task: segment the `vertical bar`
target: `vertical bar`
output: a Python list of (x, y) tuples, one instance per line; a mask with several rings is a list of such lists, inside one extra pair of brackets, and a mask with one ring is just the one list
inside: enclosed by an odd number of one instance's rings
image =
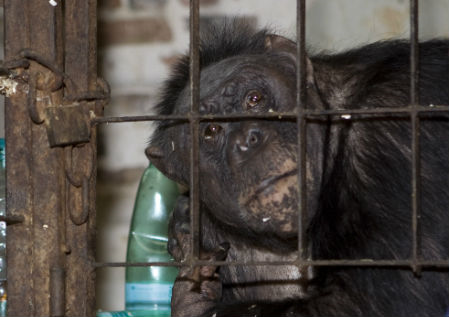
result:
[[(29, 149), (31, 141), (31, 121), (28, 117), (26, 106), (28, 95), (24, 92), (21, 91), (5, 99), (5, 127), (6, 149), (6, 190), (6, 212), (8, 216), (14, 215), (23, 216), (25, 220), (23, 224), (7, 227), (7, 279), (8, 283), (7, 290), (8, 299), (7, 314), (11, 316), (32, 316), (34, 312), (32, 265), (30, 254), (32, 254), (32, 245), (28, 242), (32, 240), (31, 193), (31, 184), (29, 180), (31, 176), (31, 165), (29, 161)], [(13, 59), (23, 47), (29, 47), (29, 24), (26, 6), (27, 0), (4, 0), (5, 48), (5, 60)], [(18, 123), (22, 124), (20, 129), (12, 129)]]
[[(8, 279), (8, 315), (31, 316), (54, 316), (58, 314), (52, 308), (61, 307), (59, 302), (52, 306), (49, 297), (52, 288), (65, 289), (61, 279), (54, 279), (50, 272), (53, 268), (62, 269), (64, 264), (59, 242), (60, 228), (57, 222), (63, 206), (61, 191), (63, 170), (61, 168), (62, 152), (59, 148), (51, 149), (48, 144), (47, 135), (44, 125), (32, 123), (28, 115), (26, 94), (25, 90), (13, 95), (7, 100), (6, 107), (7, 182), (7, 215), (24, 216), (24, 223), (14, 226), (8, 227), (7, 243)], [(4, 2), (5, 8), (6, 50), (5, 58), (9, 60), (17, 58), (20, 51), (25, 48), (31, 48), (45, 59), (53, 62), (57, 67), (61, 67), (62, 55), (61, 29), (57, 27), (61, 22), (61, 6), (54, 7), (45, 2), (37, 0), (18, 1), (10, 0)], [(50, 76), (45, 69), (32, 62), (28, 71), (29, 77), (34, 77), (39, 70), (43, 77)], [(61, 92), (55, 92), (52, 100), (57, 104), (62, 98)], [(45, 107), (42, 100), (36, 100), (37, 109)]]
[(296, 97), (297, 105), (297, 126), (298, 134), (297, 138), (298, 142), (298, 183), (299, 195), (298, 218), (298, 260), (302, 261), (307, 258), (307, 245), (305, 232), (306, 214), (307, 207), (306, 204), (306, 152), (306, 121), (304, 113), (306, 102), (306, 63), (305, 40), (305, 0), (297, 0), (297, 75), (296, 84), (297, 93)]
[(419, 103), (418, 85), (419, 73), (419, 62), (418, 31), (418, 0), (410, 0), (410, 99), (411, 105), (418, 105)]
[[(85, 207), (87, 201), (89, 214), (86, 222), (80, 225), (73, 223), (69, 217), (65, 218), (66, 230), (66, 237), (70, 253), (67, 254), (66, 288), (67, 292), (66, 299), (66, 316), (95, 316), (95, 270), (93, 266), (95, 258), (95, 222), (96, 154), (96, 130), (92, 129), (90, 143), (72, 150), (72, 160), (80, 163), (89, 151), (88, 146), (92, 150), (93, 170), (86, 184), (79, 188), (68, 186), (67, 195), (68, 207), (67, 214), (71, 213), (80, 214)], [(65, 73), (71, 78), (76, 85), (77, 90), (73, 91), (65, 88), (64, 95), (75, 99), (97, 89), (96, 44), (96, 33), (97, 29), (96, 12), (96, 0), (84, 0), (82, 1), (61, 1), (64, 6), (64, 49), (65, 53), (64, 68)], [(75, 172), (83, 174), (86, 167), (74, 163)], [(97, 104), (95, 110), (97, 116), (102, 116), (101, 106)], [(83, 190), (87, 190), (84, 186), (88, 186), (87, 199), (83, 202)]]
[[(59, 220), (63, 204), (63, 196), (61, 192), (63, 171), (60, 167), (62, 160), (62, 150), (57, 148), (50, 150), (44, 125), (32, 123), (27, 113), (27, 100), (25, 92), (21, 91), (7, 100), (6, 112), (7, 176), (7, 213), (11, 215), (24, 216), (25, 222), (17, 226), (9, 227), (7, 239), (8, 247), (8, 315), (33, 316), (57, 316), (64, 312), (58, 299), (63, 298), (64, 292), (51, 303), (48, 295), (53, 287), (64, 291), (63, 278), (54, 279), (55, 275), (49, 273), (54, 269), (63, 270), (64, 259), (59, 242), (60, 231)], [(31, 48), (45, 59), (53, 62), (56, 67), (61, 67), (63, 56), (61, 30), (58, 26), (61, 22), (61, 6), (54, 7), (40, 0), (16, 1), (5, 1), (6, 51), (5, 58), (9, 60), (17, 58), (20, 51), (25, 48)], [(32, 62), (27, 72), (33, 81), (38, 70), (42, 76), (51, 76), (41, 67)], [(58, 104), (62, 99), (62, 92), (55, 92), (51, 99)], [(37, 109), (44, 108), (43, 101), (36, 99)]]
[(199, 122), (196, 116), (198, 114), (199, 104), (200, 75), (199, 64), (199, 0), (190, 0), (190, 82), (190, 100), (191, 104), (190, 117), (191, 145), (190, 170), (190, 207), (191, 219), (192, 239), (191, 241), (192, 259), (199, 259), (199, 228), (200, 224), (199, 205), (199, 192), (200, 188), (199, 177)]
[(416, 107), (419, 105), (419, 88), (418, 84), (419, 78), (419, 53), (418, 30), (418, 0), (411, 0), (410, 4), (410, 88), (411, 117), (412, 139), (412, 197), (411, 196), (412, 204), (412, 269), (415, 274), (420, 274), (421, 269), (417, 263), (418, 263), (420, 256), (420, 237), (419, 222), (421, 201), (420, 200), (421, 191), (420, 172), (420, 121)]
[(60, 267), (56, 268), (51, 268), (50, 275), (50, 306), (51, 316), (64, 316), (65, 314), (65, 270)]

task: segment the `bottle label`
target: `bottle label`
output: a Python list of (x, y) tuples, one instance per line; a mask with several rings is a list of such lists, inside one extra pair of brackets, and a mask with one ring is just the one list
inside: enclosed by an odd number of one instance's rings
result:
[(163, 303), (170, 304), (173, 284), (151, 283), (152, 284), (137, 283), (126, 283), (126, 287), (125, 291), (126, 297), (126, 303)]

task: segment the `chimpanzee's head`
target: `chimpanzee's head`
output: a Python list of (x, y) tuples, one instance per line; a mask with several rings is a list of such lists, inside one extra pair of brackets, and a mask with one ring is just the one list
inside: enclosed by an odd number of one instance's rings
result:
[[(245, 225), (254, 232), (270, 232), (286, 238), (295, 236), (298, 222), (298, 163), (297, 121), (282, 121), (258, 119), (202, 122), (199, 131), (199, 159), (201, 200), (218, 220), (241, 229)], [(199, 113), (204, 114), (217, 114), (294, 112), (296, 105), (296, 44), (284, 37), (268, 34), (264, 31), (257, 33), (233, 29), (216, 34), (201, 46), (201, 68)], [(147, 153), (152, 163), (170, 178), (187, 185), (189, 181), (191, 138), (190, 128), (187, 122), (161, 122), (153, 137)], [(163, 99), (159, 107), (161, 114), (187, 114), (190, 110), (190, 91), (188, 83), (188, 58), (184, 58), (176, 67), (172, 78), (166, 85)]]

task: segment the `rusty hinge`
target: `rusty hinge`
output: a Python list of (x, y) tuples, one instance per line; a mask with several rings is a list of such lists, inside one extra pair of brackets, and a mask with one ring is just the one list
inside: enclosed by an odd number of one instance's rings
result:
[[(100, 78), (97, 81), (97, 87), (96, 91), (81, 92), (71, 78), (55, 66), (52, 62), (48, 61), (32, 50), (26, 49), (20, 52), (20, 58), (0, 64), (0, 93), (11, 98), (20, 88), (27, 93), (28, 112), (32, 121), (37, 124), (45, 123), (50, 147), (73, 145), (89, 142), (91, 133), (91, 119), (97, 116), (96, 108), (99, 102), (102, 108), (109, 100), (110, 91), (107, 82)], [(62, 88), (66, 88), (62, 104), (53, 104), (52, 93)]]

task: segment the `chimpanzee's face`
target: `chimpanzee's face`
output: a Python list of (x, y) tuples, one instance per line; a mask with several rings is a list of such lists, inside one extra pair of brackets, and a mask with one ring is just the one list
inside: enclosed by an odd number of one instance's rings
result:
[[(228, 224), (241, 228), (243, 223), (256, 232), (272, 232), (287, 238), (296, 234), (297, 224), (298, 193), (297, 186), (297, 130), (295, 121), (282, 121), (257, 119), (243, 120), (201, 122), (199, 146), (200, 160), (200, 177), (201, 199), (218, 219)], [(206, 68), (201, 73), (199, 110), (201, 114), (223, 114), (280, 112), (295, 111), (295, 65), (288, 57), (276, 55), (271, 58), (267, 56), (252, 56), (227, 59)], [(161, 170), (177, 180), (188, 184), (191, 142), (189, 125), (185, 123), (178, 123), (167, 126), (156, 138), (163, 138), (169, 145), (170, 154), (165, 153), (163, 163), (152, 160)], [(189, 113), (190, 103), (189, 90), (187, 86), (179, 96), (175, 110), (176, 115)]]

